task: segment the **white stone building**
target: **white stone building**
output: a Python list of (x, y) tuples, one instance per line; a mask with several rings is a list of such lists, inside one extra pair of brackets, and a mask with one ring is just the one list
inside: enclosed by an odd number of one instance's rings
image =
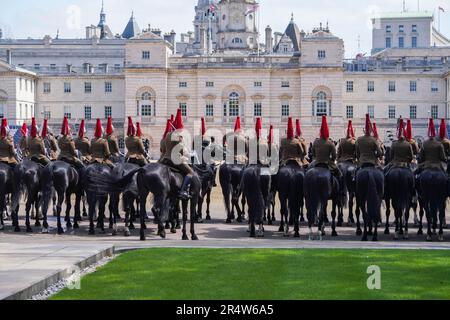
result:
[[(317, 136), (321, 116), (326, 114), (329, 119), (332, 136), (337, 139), (343, 136), (348, 118), (354, 120), (358, 134), (362, 133), (363, 120), (366, 113), (370, 113), (379, 126), (382, 137), (395, 130), (398, 117), (413, 118), (415, 135), (425, 135), (427, 117), (448, 118), (449, 106), (449, 67), (450, 47), (446, 38), (432, 27), (432, 17), (427, 13), (387, 14), (374, 24), (373, 56), (344, 60), (344, 41), (331, 33), (329, 26), (322, 25), (310, 32), (302, 31), (291, 17), (284, 32), (274, 32), (268, 25), (262, 33), (257, 29), (254, 0), (232, 0), (210, 1), (198, 0), (194, 22), (194, 32), (182, 33), (181, 42), (176, 42), (174, 32), (163, 34), (159, 29), (140, 29), (133, 15), (121, 35), (114, 36), (106, 23), (106, 15), (102, 8), (99, 25), (86, 27), (86, 39), (56, 39), (46, 36), (42, 39), (0, 39), (0, 105), (0, 111), (13, 123), (19, 124), (30, 119), (33, 114), (41, 121), (45, 117), (58, 129), (64, 115), (69, 116), (74, 127), (83, 118), (88, 119), (88, 133), (92, 132), (95, 119), (112, 115), (116, 129), (123, 138), (126, 117), (131, 116), (142, 123), (144, 134), (152, 143), (152, 150), (155, 155), (159, 152), (159, 142), (169, 116), (182, 107), (187, 127), (192, 128), (195, 120), (206, 117), (208, 127), (224, 131), (233, 127), (236, 116), (241, 115), (244, 126), (253, 127), (256, 117), (262, 116), (265, 129), (271, 124), (285, 132), (287, 117), (301, 118), (304, 135), (310, 141)], [(386, 48), (386, 28), (389, 23), (393, 40), (398, 38), (401, 24), (407, 39), (416, 35), (417, 47), (405, 40), (403, 48), (392, 42), (391, 48)]]

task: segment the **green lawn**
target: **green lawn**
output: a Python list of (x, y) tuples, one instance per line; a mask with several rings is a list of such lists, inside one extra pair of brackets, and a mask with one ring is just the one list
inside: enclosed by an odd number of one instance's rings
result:
[[(450, 251), (394, 250), (304, 250), (202, 249), (148, 249), (123, 254), (96, 272), (83, 278), (81, 282), (81, 290), (64, 290), (52, 299), (103, 299), (162, 299), (166, 300), (185, 299), (189, 300), (232, 299), (268, 300), (297, 299), (450, 299)], [(371, 291), (367, 289), (367, 267), (374, 264), (381, 268), (381, 291)]]

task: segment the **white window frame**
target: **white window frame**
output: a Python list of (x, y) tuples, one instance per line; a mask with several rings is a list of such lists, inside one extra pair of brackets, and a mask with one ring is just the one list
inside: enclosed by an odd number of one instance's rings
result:
[(49, 82), (44, 82), (43, 85), (43, 92), (44, 94), (48, 94), (51, 93), (51, 83)]
[(84, 118), (87, 120), (91, 120), (92, 118), (92, 107), (87, 105), (85, 106), (84, 107)]
[(396, 106), (391, 105), (389, 106), (388, 107), (388, 118), (391, 119), (395, 119), (396, 117)]
[(417, 106), (415, 105), (410, 105), (410, 119), (417, 119)]
[(349, 119), (353, 119), (354, 117), (354, 107), (353, 105), (350, 105), (346, 106), (346, 118)]
[(112, 93), (113, 88), (112, 87), (112, 83), (111, 81), (107, 81), (106, 83), (105, 81), (105, 93)]

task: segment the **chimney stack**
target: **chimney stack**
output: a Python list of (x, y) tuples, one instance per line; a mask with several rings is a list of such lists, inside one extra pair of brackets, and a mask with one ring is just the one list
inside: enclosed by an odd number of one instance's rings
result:
[(272, 30), (270, 26), (267, 26), (265, 30), (265, 34), (266, 50), (267, 53), (272, 53), (273, 49), (273, 45)]
[(13, 63), (12, 62), (12, 51), (9, 49), (7, 49), (6, 52), (6, 62), (9, 64)]

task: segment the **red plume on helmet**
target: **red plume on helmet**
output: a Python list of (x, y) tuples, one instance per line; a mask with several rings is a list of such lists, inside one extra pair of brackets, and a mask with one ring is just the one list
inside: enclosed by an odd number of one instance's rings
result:
[(136, 125), (136, 136), (140, 138), (142, 137), (142, 132), (140, 124), (140, 122), (137, 122)]
[(255, 128), (257, 140), (259, 140), (261, 138), (262, 130), (262, 123), (261, 118), (258, 117), (256, 120), (256, 123)]
[(347, 138), (355, 138), (355, 135), (353, 127), (352, 120), (350, 120), (348, 121), (347, 134)]
[(48, 120), (46, 119), (44, 119), (41, 135), (42, 138), (46, 138), (48, 134)]
[(328, 139), (330, 137), (328, 124), (327, 122), (327, 118), (326, 116), (322, 116), (322, 123), (320, 133), (320, 138), (323, 139)]
[(294, 137), (294, 132), (293, 121), (292, 117), (289, 117), (288, 121), (287, 136), (288, 139), (293, 139)]
[(36, 138), (38, 134), (38, 129), (36, 123), (36, 119), (34, 118), (32, 118), (31, 129), (30, 135), (32, 138)]
[(439, 135), (440, 139), (443, 139), (447, 137), (447, 132), (446, 123), (445, 119), (441, 119), (441, 122), (439, 131)]
[(379, 139), (379, 135), (377, 127), (377, 124), (374, 122), (372, 125), (372, 127), (373, 135), (375, 139)]
[(203, 116), (201, 119), (201, 135), (203, 138), (206, 134), (206, 128), (205, 119)]
[(114, 131), (113, 122), (112, 124), (112, 119), (113, 118), (109, 117), (108, 118), (106, 133), (108, 135), (112, 135)]
[(85, 133), (86, 133), (85, 125), (85, 121), (86, 120), (82, 119), (79, 127), (78, 136), (80, 138), (84, 138)]
[(410, 119), (407, 120), (406, 132), (405, 136), (407, 140), (412, 140), (413, 136), (412, 129), (412, 123)]
[(234, 132), (237, 132), (241, 130), (241, 119), (239, 115), (236, 119), (235, 125)]
[(299, 119), (296, 119), (296, 137), (299, 138), (302, 136), (302, 132), (301, 128), (300, 121)]
[(66, 136), (70, 135), (70, 131), (68, 119), (67, 117), (64, 117), (63, 123), (61, 129), (61, 135)]
[(8, 123), (6, 118), (3, 118), (2, 120), (0, 134), (2, 138), (5, 138), (7, 136), (8, 128)]
[(128, 137), (133, 136), (134, 136), (136, 132), (135, 133), (135, 128), (133, 124), (132, 118), (130, 117), (128, 117), (128, 126), (127, 135)]
[(436, 137), (436, 130), (433, 118), (430, 118), (429, 121), (428, 132), (428, 136), (429, 138), (433, 138)]
[(365, 130), (365, 134), (366, 136), (370, 136), (371, 135), (373, 131), (373, 127), (370, 119), (370, 115), (368, 114), (366, 114)]
[(96, 124), (95, 132), (94, 134), (95, 138), (101, 138), (103, 134), (103, 130), (101, 120), (99, 119), (97, 119)]
[(173, 124), (171, 119), (169, 119), (168, 118), (167, 123), (165, 131), (163, 135), (163, 139), (165, 139), (169, 133), (173, 131)]
[(176, 130), (180, 130), (184, 129), (182, 114), (182, 111), (180, 107), (177, 111), (177, 112), (174, 123), (173, 123)]
[(274, 143), (274, 129), (273, 125), (270, 125), (269, 133), (268, 136), (267, 141), (268, 139), (268, 144), (270, 144)]
[(400, 117), (399, 124), (399, 125), (397, 133), (398, 138), (400, 139), (405, 137), (405, 127), (404, 120), (401, 118)]
[(21, 131), (22, 137), (26, 137), (27, 136), (28, 128), (26, 122), (24, 122), (22, 126)]

